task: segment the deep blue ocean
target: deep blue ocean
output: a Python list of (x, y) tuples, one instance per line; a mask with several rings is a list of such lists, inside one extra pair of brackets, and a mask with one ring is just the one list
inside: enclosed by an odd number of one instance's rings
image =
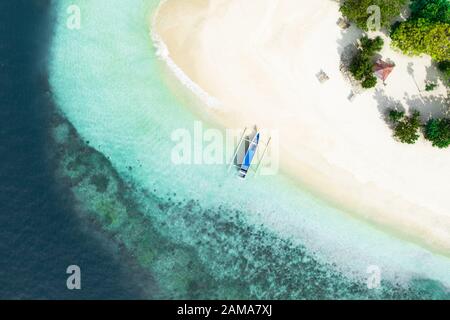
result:
[[(127, 264), (122, 262), (124, 258), (115, 253), (113, 244), (75, 212), (69, 189), (54, 179), (55, 160), (49, 156), (52, 145), (50, 137), (51, 115), (54, 109), (48, 94), (46, 58), (52, 34), (52, 19), (50, 13), (50, 0), (6, 0), (0, 2), (0, 299), (120, 299), (138, 298), (142, 296), (132, 276)], [(66, 267), (72, 264), (78, 264), (82, 271), (81, 290), (68, 290), (66, 286)], [(90, 283), (84, 290), (83, 283)]]

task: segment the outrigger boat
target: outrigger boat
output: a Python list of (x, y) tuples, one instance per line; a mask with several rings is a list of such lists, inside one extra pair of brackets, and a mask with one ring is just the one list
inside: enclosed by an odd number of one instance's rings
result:
[[(257, 172), (260, 166), (262, 159), (266, 152), (271, 139), (271, 138), (266, 142), (262, 142), (260, 138), (261, 134), (259, 130), (258, 131), (255, 126), (254, 132), (247, 135), (247, 128), (245, 128), (240, 139), (230, 164), (229, 171), (232, 167), (236, 167), (238, 171), (238, 176), (243, 179), (247, 177), (250, 171)], [(263, 143), (265, 147), (262, 153), (258, 152), (258, 147)], [(255, 164), (255, 158), (257, 158), (258, 162), (259, 163)], [(256, 169), (252, 167), (252, 164), (256, 165)], [(261, 155), (258, 157), (257, 153)]]
[(257, 132), (251, 142), (248, 148), (240, 168), (239, 173), (239, 177), (243, 179), (247, 176), (248, 171), (255, 155), (258, 147), (260, 137), (260, 133), (258, 132)]

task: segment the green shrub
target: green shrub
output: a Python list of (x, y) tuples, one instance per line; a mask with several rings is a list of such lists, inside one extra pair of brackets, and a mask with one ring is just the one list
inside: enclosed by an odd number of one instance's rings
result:
[(373, 71), (373, 64), (370, 58), (366, 56), (361, 52), (358, 52), (358, 53), (352, 60), (350, 67), (350, 71), (355, 78), (356, 79), (362, 81), (369, 75), (371, 75)]
[(361, 82), (362, 87), (367, 89), (375, 87), (377, 83), (377, 78), (373, 75), (367, 77)]
[(428, 91), (432, 91), (438, 86), (437, 83), (428, 81), (427, 83), (426, 81), (425, 90), (425, 91), (430, 92)]
[(450, 144), (450, 118), (443, 118), (441, 119), (430, 119), (427, 123), (425, 127), (425, 138), (432, 142), (433, 146), (440, 148), (447, 148)]
[(388, 111), (388, 117), (389, 121), (395, 124), (399, 122), (400, 120), (404, 118), (405, 114), (405, 112), (404, 111), (400, 111), (395, 109), (391, 109), (389, 110)]
[(381, 50), (384, 44), (383, 38), (379, 37), (374, 39), (370, 39), (366, 36), (360, 39), (361, 47), (351, 61), (349, 69), (351, 74), (353, 75), (355, 79), (361, 81), (362, 88), (370, 88), (375, 87), (377, 83), (377, 79), (374, 75), (373, 68), (373, 57), (375, 53)]
[(415, 110), (411, 116), (404, 117), (396, 123), (394, 130), (394, 137), (398, 139), (401, 143), (413, 144), (420, 138), (419, 131), (420, 126), (421, 128), (420, 117), (420, 113)]
[(384, 40), (380, 37), (379, 36), (373, 39), (370, 39), (366, 36), (360, 39), (361, 45), (362, 48), (366, 55), (371, 56), (372, 56), (378, 52), (381, 51), (384, 45)]

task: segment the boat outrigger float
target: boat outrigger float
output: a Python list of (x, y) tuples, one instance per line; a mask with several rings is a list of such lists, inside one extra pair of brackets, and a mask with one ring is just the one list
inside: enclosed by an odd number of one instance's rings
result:
[[(250, 136), (246, 136), (247, 128), (245, 128), (241, 138), (237, 147), (230, 165), (229, 169), (234, 166), (238, 169), (238, 176), (243, 179), (246, 178), (257, 153), (260, 142), (261, 133), (255, 129), (252, 139)], [(253, 171), (256, 173), (260, 165), (262, 159), (267, 149), (271, 139), (270, 138), (266, 144), (262, 154), (256, 167)], [(238, 155), (244, 154), (243, 158)]]

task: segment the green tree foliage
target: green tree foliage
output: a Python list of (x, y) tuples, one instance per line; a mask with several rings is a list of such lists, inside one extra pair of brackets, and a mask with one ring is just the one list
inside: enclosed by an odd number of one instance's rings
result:
[(425, 127), (425, 138), (432, 142), (433, 146), (440, 148), (446, 148), (450, 146), (450, 118), (443, 118), (441, 119), (430, 119), (427, 123)]
[(361, 81), (365, 80), (365, 78), (372, 75), (373, 71), (373, 64), (370, 57), (366, 55), (361, 51), (359, 51), (352, 60), (350, 67), (350, 71), (355, 78), (356, 79)]
[(440, 23), (432, 23), (425, 19), (421, 18), (417, 20), (408, 20), (398, 25), (391, 34), (393, 45), (401, 50), (406, 54), (413, 55), (427, 54), (437, 61), (441, 61), (450, 60), (450, 24)]
[(375, 5), (379, 6), (381, 10), (381, 26), (384, 27), (389, 28), (393, 19), (399, 16), (402, 9), (406, 4), (408, 0), (346, 0), (341, 7), (341, 12), (350, 20), (356, 23), (358, 27), (363, 30), (367, 31), (367, 22), (370, 16), (367, 10), (370, 6)]
[(360, 38), (361, 46), (366, 55), (371, 56), (378, 52), (383, 48), (384, 44), (384, 42), (382, 38), (378, 36), (379, 37), (377, 37), (373, 39), (370, 39), (367, 37)]
[(431, 22), (435, 22), (450, 23), (450, 1), (446, 0), (413, 0), (410, 5), (411, 11), (411, 19), (416, 20), (422, 18), (427, 20)]
[(363, 88), (369, 89), (375, 87), (377, 83), (377, 78), (373, 75), (366, 77), (362, 82), (361, 84)]
[(398, 139), (401, 143), (414, 144), (418, 140), (420, 136), (419, 134), (419, 130), (421, 126), (420, 118), (420, 114), (418, 111), (414, 111), (411, 116), (404, 116), (400, 119), (399, 119), (394, 123), (394, 137)]
[(374, 54), (382, 49), (384, 42), (382, 38), (378, 37), (374, 39), (369, 39), (368, 37), (364, 37), (360, 39), (361, 47), (353, 58), (351, 62), (349, 70), (351, 73), (357, 80), (361, 81), (361, 85), (365, 88), (371, 88), (375, 86), (377, 82), (377, 78), (373, 75), (373, 58)]
[(443, 61), (450, 60), (450, 0), (413, 0), (410, 5), (411, 11), (411, 17), (406, 21), (398, 24), (394, 29), (391, 35), (393, 41), (393, 45), (397, 47), (405, 53), (411, 55), (428, 54), (438, 62)]
[(391, 123), (396, 124), (405, 117), (405, 112), (404, 111), (400, 111), (395, 109), (392, 109), (388, 110), (388, 118)]
[(428, 81), (425, 84), (425, 91), (429, 92), (432, 91), (437, 88), (438, 84), (436, 82)]

